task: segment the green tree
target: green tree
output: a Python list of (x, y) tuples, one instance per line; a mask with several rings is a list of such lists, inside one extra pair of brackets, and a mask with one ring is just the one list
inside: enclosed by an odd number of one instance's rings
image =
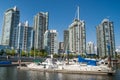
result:
[(55, 58), (58, 58), (58, 54), (53, 54), (54, 59)]
[(3, 55), (5, 51), (2, 49), (0, 51), (0, 55)]
[(25, 50), (24, 52), (22, 49), (22, 54), (20, 55), (25, 56), (26, 56)]
[(78, 58), (78, 54), (73, 54), (74, 59), (75, 58)]
[(7, 55), (11, 55), (11, 51), (8, 49), (6, 49), (6, 53)]
[(35, 56), (39, 56), (39, 52), (41, 52), (37, 49), (35, 49)]
[(44, 53), (43, 57), (47, 57), (48, 54), (46, 53)]
[(41, 52), (39, 52), (38, 55), (39, 57), (43, 57), (43, 53)]
[(73, 54), (69, 54), (69, 58), (72, 59), (73, 58)]
[(34, 50), (31, 50), (30, 52), (30, 56), (34, 56)]
[(30, 55), (31, 56), (36, 56), (43, 57), (47, 57), (47, 53), (44, 49), (40, 50), (37, 49), (33, 50), (31, 48)]
[(42, 49), (38, 52), (38, 55), (41, 57), (47, 57), (48, 54), (47, 54), (46, 50)]
[(13, 57), (15, 54), (15, 50), (13, 48), (10, 52)]
[(81, 56), (81, 57), (86, 58), (87, 56), (86, 55), (82, 53)]

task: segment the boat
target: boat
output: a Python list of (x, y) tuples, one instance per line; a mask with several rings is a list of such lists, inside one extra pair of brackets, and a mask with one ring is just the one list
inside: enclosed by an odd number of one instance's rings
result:
[(106, 63), (105, 65), (106, 59), (104, 60), (100, 60), (100, 61), (89, 59), (85, 59), (79, 56), (78, 61), (73, 64), (74, 63), (66, 65), (62, 65), (60, 66), (59, 64), (59, 69), (60, 69), (66, 72), (73, 73), (79, 73), (94, 74), (114, 74), (116, 71), (112, 68), (114, 67), (108, 67), (108, 66)]
[(0, 67), (4, 67), (13, 66), (11, 61), (0, 61)]
[(0, 65), (4, 65), (11, 64), (11, 61), (0, 61)]
[(56, 67), (57, 69), (57, 66), (54, 62), (53, 64), (53, 59), (49, 58), (47, 58), (44, 62), (40, 63), (42, 62), (36, 62), (38, 63), (35, 62), (27, 65), (28, 68), (33, 69), (54, 69)]
[(36, 63), (32, 63), (23, 68), (21, 66), (21, 69), (37, 70), (42, 71), (51, 72), (55, 72), (68, 73), (72, 73), (87, 74), (107, 74), (105, 75), (109, 74), (113, 74), (117, 71), (113, 70), (113, 68), (111, 67), (107, 67), (109, 66), (104, 63), (103, 64), (103, 59), (102, 61), (88, 60), (87, 58), (87, 60), (83, 58), (79, 57), (78, 60), (78, 61), (69, 60), (72, 62), (68, 62), (70, 63), (68, 65), (66, 61), (62, 61), (56, 60), (52, 58), (48, 58), (43, 62)]

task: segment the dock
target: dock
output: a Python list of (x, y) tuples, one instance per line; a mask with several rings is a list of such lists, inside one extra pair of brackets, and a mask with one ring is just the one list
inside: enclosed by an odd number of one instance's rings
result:
[(20, 66), (26, 66), (26, 64), (30, 64), (32, 62), (21, 62), (20, 64), (17, 62), (12, 62), (12, 64), (0, 64), (0, 67), (10, 67), (22, 65)]

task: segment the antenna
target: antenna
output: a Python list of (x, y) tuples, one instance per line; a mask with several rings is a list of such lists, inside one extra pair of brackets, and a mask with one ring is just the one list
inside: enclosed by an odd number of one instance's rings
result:
[(77, 10), (76, 10), (74, 19), (80, 20), (79, 16), (80, 10), (79, 11), (79, 6), (77, 6)]

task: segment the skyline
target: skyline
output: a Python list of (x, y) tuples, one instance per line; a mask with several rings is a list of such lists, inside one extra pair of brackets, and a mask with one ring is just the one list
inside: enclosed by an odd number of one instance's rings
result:
[[(72, 22), (75, 17), (77, 9), (77, 6), (81, 7), (80, 8), (80, 20), (84, 20), (85, 21), (86, 31), (86, 42), (87, 42), (91, 41), (95, 43), (96, 46), (96, 26), (99, 25), (104, 18), (109, 18), (111, 22), (112, 20), (114, 24), (115, 40), (115, 42), (116, 46), (120, 46), (120, 27), (119, 29), (120, 21), (120, 10), (118, 10), (120, 7), (119, 2), (120, 4), (120, 1), (118, 0), (91, 0), (93, 1), (87, 0), (69, 0), (71, 1), (63, 0), (48, 0), (50, 1), (44, 0), (45, 1), (41, 0), (37, 1), (37, 0), (32, 1), (26, 0), (1, 0), (0, 5), (1, 9), (0, 7), (0, 37), (2, 33), (3, 19), (4, 13), (7, 9), (12, 8), (15, 6), (20, 10), (20, 22), (25, 22), (27, 19), (31, 27), (32, 25), (33, 27), (33, 19), (35, 15), (39, 12), (49, 12), (49, 29), (55, 29), (58, 31), (59, 41), (63, 41), (63, 30), (69, 29), (68, 28), (69, 26)], [(91, 36), (92, 34), (92, 38)]]

